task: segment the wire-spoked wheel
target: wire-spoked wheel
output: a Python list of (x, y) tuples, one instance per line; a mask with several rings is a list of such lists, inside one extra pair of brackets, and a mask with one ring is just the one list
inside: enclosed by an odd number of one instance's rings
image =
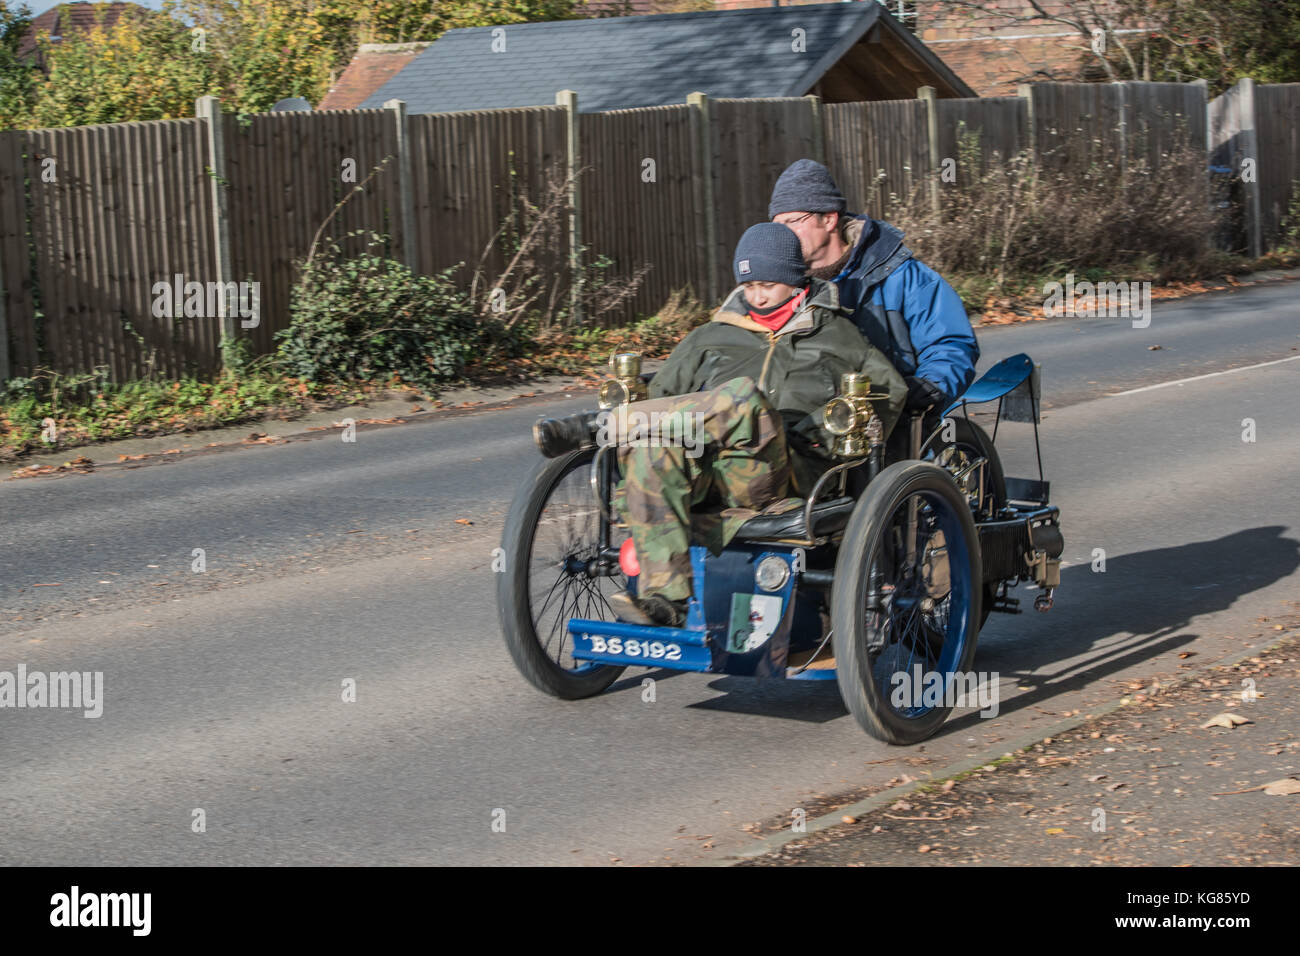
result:
[[(976, 503), (976, 519), (984, 521), (997, 517), (1007, 505), (1008, 498), (1004, 473), (999, 456), (992, 440), (981, 426), (964, 417), (952, 416), (953, 429), (951, 442), (940, 440), (928, 450), (928, 458), (942, 464), (946, 462), (949, 470), (984, 457), (987, 463), (983, 471), (984, 481), (983, 498)], [(983, 584), (980, 626), (982, 630), (998, 597), (999, 582), (994, 581)]]
[(882, 470), (860, 498), (844, 534), (838, 555), (832, 599), (833, 642), (837, 664), (837, 680), (844, 702), (859, 724), (872, 736), (891, 744), (913, 744), (934, 735), (952, 710), (952, 675), (971, 669), (981, 620), (982, 587), (978, 535), (967, 499), (944, 469), (924, 461), (903, 461)]
[[(575, 660), (567, 627), (569, 619), (615, 620), (607, 598), (628, 585), (617, 564), (617, 549), (627, 535), (607, 520), (589, 482), (595, 449), (584, 449), (553, 459), (541, 459), (513, 500), (502, 537), (505, 567), (498, 581), (498, 612), (507, 647), (519, 671), (537, 688), (558, 698), (577, 699), (603, 692), (625, 668)], [(611, 461), (601, 477), (601, 500), (608, 501), (613, 465)]]

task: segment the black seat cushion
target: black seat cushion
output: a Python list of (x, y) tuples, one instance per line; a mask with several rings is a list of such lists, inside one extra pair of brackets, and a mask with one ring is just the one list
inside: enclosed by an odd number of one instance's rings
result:
[[(756, 516), (745, 523), (737, 533), (736, 540), (748, 541), (770, 539), (807, 538), (804, 522), (804, 505), (781, 514)], [(819, 502), (814, 506), (812, 516), (814, 537), (831, 533), (845, 528), (856, 502), (851, 496)]]

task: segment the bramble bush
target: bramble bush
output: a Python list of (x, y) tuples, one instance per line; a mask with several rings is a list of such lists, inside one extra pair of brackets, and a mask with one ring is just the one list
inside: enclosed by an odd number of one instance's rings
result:
[(312, 382), (397, 380), (430, 390), (459, 378), (470, 359), (502, 342), (501, 330), (490, 318), (482, 317), (452, 280), (455, 267), (434, 275), (421, 275), (375, 251), (385, 240), (375, 233), (350, 233), (367, 236), (364, 252), (346, 257), (336, 241), (305, 263), (301, 277), (291, 294), (290, 325), (277, 334), (277, 364), (289, 375)]

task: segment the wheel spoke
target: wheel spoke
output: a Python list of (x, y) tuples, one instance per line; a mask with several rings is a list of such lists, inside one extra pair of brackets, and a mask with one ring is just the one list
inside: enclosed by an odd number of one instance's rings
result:
[[(929, 491), (917, 491), (894, 502), (892, 513), (881, 518), (887, 526), (878, 534), (876, 551), (869, 559), (865, 614), (865, 654), (878, 705), (907, 720), (921, 719), (937, 708), (921, 704), (922, 687), (913, 687), (914, 699), (895, 707), (892, 694), (899, 671), (910, 675), (918, 665), (925, 674), (939, 673), (944, 689), (962, 658), (961, 649), (970, 636), (963, 632), (952, 633), (951, 617), (969, 597), (971, 585), (969, 572), (954, 566), (953, 555), (967, 546), (961, 519), (947, 498)], [(914, 534), (908, 531), (914, 520)]]
[[(574, 673), (600, 669), (605, 666), (575, 659), (571, 657), (568, 623), (573, 618), (611, 620), (615, 617), (604, 592), (605, 587), (615, 587), (626, 578), (617, 573), (605, 584), (606, 575), (590, 571), (600, 554), (601, 518), (588, 483), (589, 461), (579, 460), (559, 478), (551, 489), (534, 526), (532, 542), (527, 556), (529, 589), (528, 605), (535, 635), (545, 654), (561, 668)], [(627, 534), (611, 528), (610, 543), (616, 547)]]

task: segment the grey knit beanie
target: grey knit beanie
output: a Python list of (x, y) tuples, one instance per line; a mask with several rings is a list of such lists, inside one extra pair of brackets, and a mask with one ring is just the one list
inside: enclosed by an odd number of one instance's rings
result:
[(826, 167), (810, 159), (800, 159), (791, 164), (779, 177), (773, 189), (769, 206), (769, 219), (785, 212), (845, 212), (847, 205), (846, 199), (839, 190)]
[(732, 266), (737, 283), (752, 281), (777, 282), (799, 287), (804, 282), (806, 271), (799, 238), (789, 227), (778, 223), (766, 222), (751, 226), (742, 236), (736, 248)]

